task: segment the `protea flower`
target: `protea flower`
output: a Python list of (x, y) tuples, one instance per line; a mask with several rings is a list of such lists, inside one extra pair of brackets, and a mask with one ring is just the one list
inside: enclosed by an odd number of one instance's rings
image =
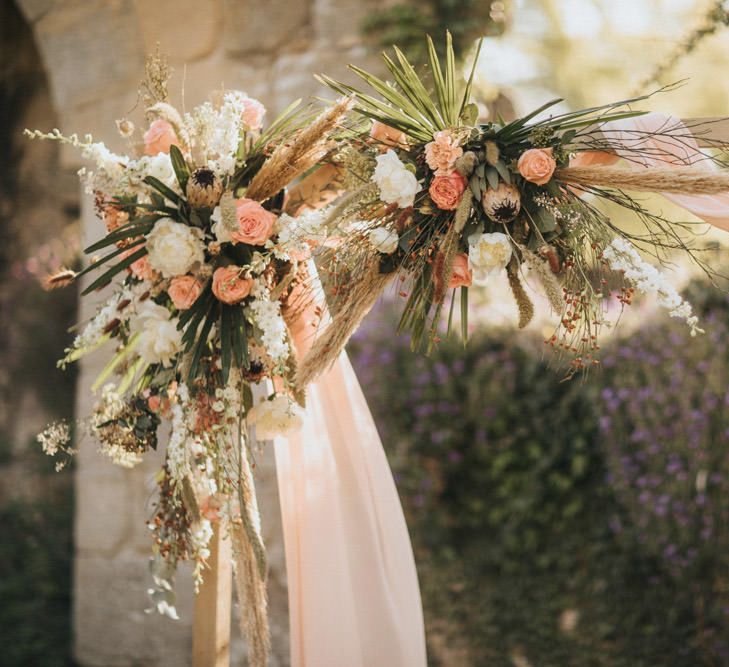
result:
[(188, 180), (186, 187), (186, 196), (189, 203), (193, 208), (214, 208), (219, 202), (223, 192), (223, 184), (211, 169), (204, 168), (198, 168), (191, 175)]
[(496, 222), (504, 224), (511, 222), (518, 214), (520, 210), (520, 193), (514, 186), (501, 182), (496, 189), (489, 188), (482, 193), (482, 202), (483, 210), (490, 219)]

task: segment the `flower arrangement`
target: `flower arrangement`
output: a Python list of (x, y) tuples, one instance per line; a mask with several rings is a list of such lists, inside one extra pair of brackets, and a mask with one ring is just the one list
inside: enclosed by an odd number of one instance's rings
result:
[[(642, 249), (662, 261), (666, 252), (679, 248), (701, 263), (681, 233), (692, 223), (674, 223), (651, 212), (623, 189), (683, 192), (717, 192), (729, 189), (727, 173), (715, 173), (708, 191), (695, 182), (707, 173), (685, 166), (671, 173), (681, 182), (666, 182), (666, 169), (588, 168), (595, 153), (613, 149), (599, 130), (605, 123), (642, 115), (628, 106), (646, 98), (640, 97), (590, 109), (544, 116), (559, 100), (553, 100), (519, 120), (479, 123), (477, 105), (470, 99), (475, 66), (460, 89), (449, 35), (443, 64), (428, 37), (430, 58), (429, 79), (423, 79), (396, 46), (394, 58), (383, 56), (393, 81), (385, 81), (357, 67), (350, 67), (369, 87), (373, 94), (322, 76), (320, 80), (339, 93), (355, 98), (358, 123), (340, 138), (340, 152), (335, 158), (349, 178), (350, 189), (335, 208), (337, 226), (352, 229), (322, 265), (330, 265), (332, 290), (337, 300), (337, 316), (302, 363), (299, 376), (302, 385), (327, 367), (374, 301), (372, 292), (381, 292), (397, 275), (399, 295), (406, 299), (398, 330), (410, 333), (413, 348), (429, 351), (452, 326), (458, 300), (463, 338), (467, 337), (469, 287), (487, 283), (496, 274), (505, 273), (519, 311), (519, 327), (527, 326), (535, 310), (523, 282), (527, 268), (538, 281), (560, 322), (547, 344), (571, 355), (570, 374), (598, 363), (599, 331), (606, 323), (606, 301), (613, 291), (627, 305), (635, 288), (657, 293), (674, 315), (685, 318), (694, 334), (700, 331), (689, 304), (682, 302), (657, 269), (644, 263), (637, 251)], [(597, 204), (599, 200), (617, 204), (638, 217), (646, 227), (645, 235), (623, 230)], [(640, 142), (626, 142), (619, 151), (635, 159), (645, 150)], [(614, 273), (624, 271), (616, 289)]]
[[(59, 365), (64, 366), (105, 345), (110, 360), (94, 385), (101, 393), (92, 415), (80, 425), (115, 463), (130, 468), (157, 446), (157, 432), (163, 421), (171, 427), (164, 462), (157, 478), (159, 495), (149, 526), (154, 536), (153, 576), (156, 584), (151, 594), (157, 610), (174, 617), (173, 575), (179, 561), (193, 560), (197, 583), (203, 576), (214, 520), (231, 535), (239, 579), (244, 627), (257, 665), (265, 663), (269, 636), (265, 620), (265, 558), (253, 488), (254, 442), (279, 436), (300, 425), (304, 398), (292, 385), (296, 364), (287, 319), (299, 317), (294, 299), (307, 279), (306, 259), (307, 239), (316, 235), (316, 218), (310, 214), (304, 227), (286, 211), (285, 185), (316, 164), (328, 148), (328, 135), (347, 109), (346, 101), (315, 118), (292, 105), (265, 130), (263, 104), (235, 90), (222, 93), (216, 103), (206, 102), (183, 116), (167, 100), (163, 76), (145, 87), (156, 92), (146, 110), (150, 122), (137, 157), (112, 153), (102, 142), (54, 133), (28, 132), (31, 137), (57, 140), (78, 147), (94, 166), (80, 174), (106, 228), (105, 236), (85, 249), (93, 260), (78, 274), (66, 269), (48, 281), (55, 287), (97, 272), (84, 288), (85, 296), (111, 285), (95, 315), (84, 325)], [(55, 424), (38, 438), (49, 455), (71, 455), (69, 427)], [(136, 130), (126, 119), (118, 124), (123, 137), (131, 137)]]

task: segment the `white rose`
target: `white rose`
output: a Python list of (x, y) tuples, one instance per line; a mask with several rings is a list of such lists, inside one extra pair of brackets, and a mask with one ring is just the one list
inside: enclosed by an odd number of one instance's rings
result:
[(171, 365), (173, 357), (182, 349), (182, 332), (177, 329), (178, 318), (170, 318), (169, 310), (149, 300), (143, 302), (132, 325), (132, 330), (140, 335), (137, 340), (136, 350), (144, 361), (151, 364), (161, 363), (165, 366)]
[(202, 264), (204, 260), (204, 247), (201, 230), (174, 221), (168, 218), (163, 218), (157, 222), (148, 236), (146, 244), (149, 255), (149, 260), (152, 267), (157, 270), (166, 278), (182, 275), (188, 272), (197, 264)]
[(288, 396), (278, 395), (274, 399), (264, 401), (254, 406), (250, 411), (247, 418), (248, 423), (255, 426), (256, 439), (260, 441), (267, 440), (299, 430), (303, 424), (303, 409)]
[(413, 205), (415, 194), (421, 189), (414, 174), (405, 167), (394, 151), (390, 149), (384, 154), (377, 156), (376, 160), (377, 164), (372, 179), (377, 185), (380, 191), (380, 197), (384, 203), (396, 203), (402, 209)]
[(474, 234), (468, 237), (469, 245), (468, 259), (470, 267), (473, 271), (473, 282), (477, 284), (484, 284), (490, 277), (499, 273), (508, 265), (512, 255), (512, 248), (510, 240), (504, 233), (494, 233)]
[(140, 170), (142, 179), (147, 176), (151, 176), (157, 179), (175, 191), (179, 191), (179, 185), (171, 161), (170, 155), (166, 153), (158, 153), (157, 155), (151, 156), (144, 156), (137, 161), (138, 170)]
[(380, 252), (386, 254), (391, 254), (397, 250), (399, 239), (398, 235), (395, 231), (382, 227), (378, 227), (369, 231), (368, 236), (368, 240), (373, 247)]

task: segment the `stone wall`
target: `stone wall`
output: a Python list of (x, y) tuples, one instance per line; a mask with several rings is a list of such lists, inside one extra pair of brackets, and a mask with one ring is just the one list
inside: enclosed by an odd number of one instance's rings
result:
[[(369, 63), (357, 33), (363, 17), (376, 8), (377, 0), (120, 0), (15, 0), (32, 29), (45, 66), (59, 126), (64, 132), (90, 133), (114, 149), (125, 148), (115, 130), (115, 120), (123, 116), (141, 117), (142, 109), (137, 108), (137, 92), (146, 52), (153, 51), (157, 42), (177, 72), (170, 85), (173, 101), (188, 108), (204, 100), (209, 92), (223, 87), (241, 89), (265, 102), (272, 116), (294, 99), (324, 93), (313, 78), (314, 73), (325, 72), (338, 78), (347, 78), (346, 62)], [(186, 571), (179, 578), (179, 607), (182, 619), (176, 622), (143, 612), (147, 602), (149, 537), (144, 524), (149, 514), (156, 461), (150, 460), (132, 472), (115, 468), (97, 454), (93, 442), (81, 442), (76, 477), (76, 542), (74, 608), (75, 652), (80, 665), (104, 667), (179, 666), (189, 664), (192, 594)], [(259, 467), (258, 487), (271, 565), (271, 619), (274, 647), (272, 665), (288, 665), (288, 626), (284, 558), (273, 463), (270, 455)], [(90, 412), (90, 385), (103, 362), (98, 357), (82, 365), (77, 400), (78, 415)], [(88, 199), (83, 199), (82, 216), (85, 240), (97, 239), (102, 231)], [(77, 167), (78, 154), (69, 150), (61, 154), (65, 167)], [(237, 637), (234, 641), (234, 664), (240, 664), (245, 648)], [(93, 311), (92, 302), (86, 301), (80, 315), (82, 319)]]

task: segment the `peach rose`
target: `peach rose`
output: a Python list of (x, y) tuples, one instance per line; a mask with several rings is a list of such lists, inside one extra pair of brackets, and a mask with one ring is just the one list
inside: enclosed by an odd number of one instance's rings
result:
[(456, 160), (463, 155), (463, 150), (458, 144), (448, 131), (439, 131), (434, 134), (434, 140), (425, 145), (425, 158), (429, 167), (435, 172), (436, 176), (449, 175), (453, 170)]
[(167, 291), (175, 307), (179, 310), (185, 310), (190, 308), (195, 302), (201, 294), (203, 287), (202, 283), (192, 275), (183, 275), (172, 278)]
[[(157, 274), (150, 264), (148, 255), (144, 255), (127, 267), (127, 271), (140, 280), (145, 280), (152, 281), (157, 278)], [(138, 246), (127, 249), (119, 255), (120, 260), (124, 260), (141, 249), (142, 246)]]
[(459, 253), (454, 257), (451, 275), (448, 284), (448, 288), (455, 288), (463, 286), (468, 287), (472, 285), (473, 273), (469, 266), (468, 257), (465, 253)]
[(466, 188), (466, 179), (458, 173), (454, 172), (448, 175), (437, 176), (433, 179), (429, 188), (429, 193), (436, 206), (442, 210), (452, 210), (456, 209), (463, 194)]
[(105, 206), (103, 213), (104, 222), (108, 232), (114, 231), (129, 221), (129, 214), (113, 206)]
[(176, 134), (172, 126), (168, 121), (161, 119), (157, 119), (151, 123), (149, 128), (144, 135), (144, 154), (153, 156), (159, 153), (169, 153), (171, 145), (179, 145)]
[(374, 119), (370, 132), (371, 138), (387, 146), (399, 146), (406, 147), (408, 144), (407, 139), (407, 135), (403, 132)]
[(245, 125), (251, 130), (257, 130), (261, 128), (263, 123), (263, 118), (266, 112), (264, 105), (257, 99), (246, 97), (243, 102), (243, 109), (242, 118)]
[(152, 412), (156, 413), (160, 412), (161, 406), (161, 397), (158, 395), (155, 395), (148, 397), (147, 402), (149, 408)]
[(252, 245), (263, 245), (271, 235), (276, 220), (276, 216), (262, 207), (258, 202), (246, 198), (238, 200), (236, 210), (238, 225), (238, 229), (230, 234), (233, 243), (244, 243)]
[(551, 179), (556, 167), (556, 162), (552, 154), (552, 147), (543, 149), (541, 148), (530, 149), (524, 152), (520, 157), (517, 164), (518, 169), (521, 175), (528, 181), (540, 185), (544, 185)]
[(231, 264), (231, 266), (217, 268), (213, 275), (212, 290), (215, 296), (222, 302), (230, 305), (238, 303), (249, 295), (253, 284), (253, 280), (241, 277), (242, 268)]

